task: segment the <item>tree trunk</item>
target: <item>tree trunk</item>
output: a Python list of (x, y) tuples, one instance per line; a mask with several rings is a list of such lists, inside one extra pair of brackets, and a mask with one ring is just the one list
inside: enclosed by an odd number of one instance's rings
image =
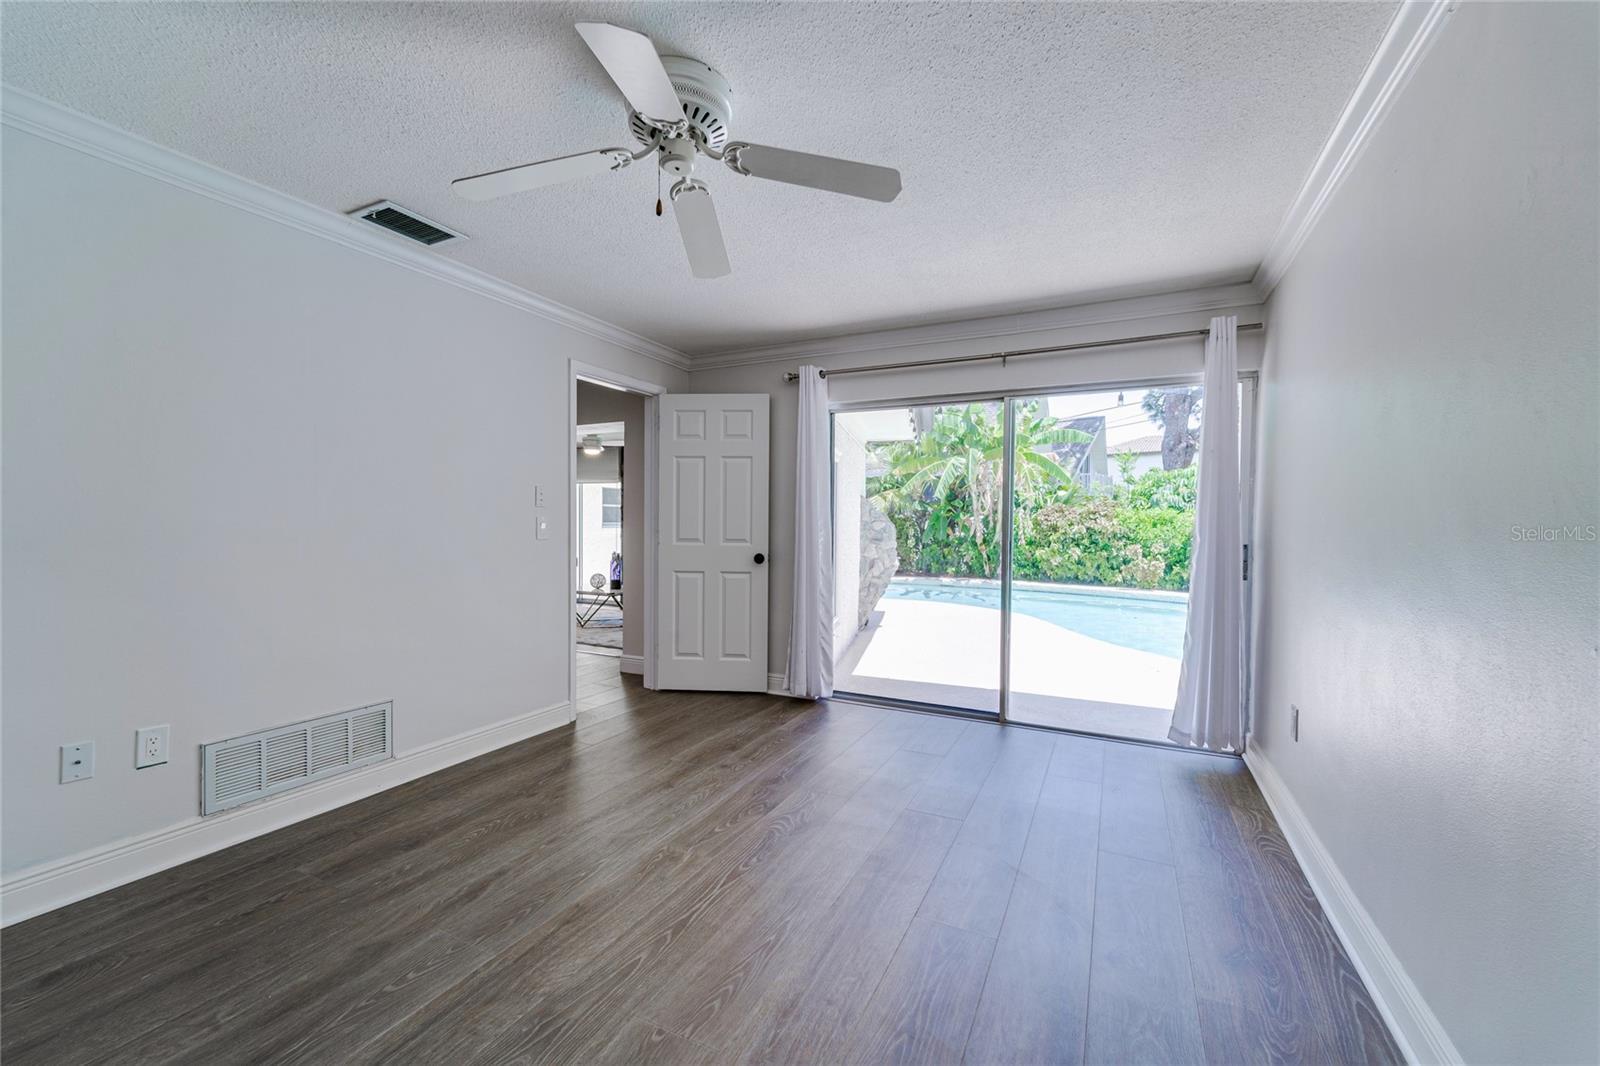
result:
[(1196, 397), (1195, 389), (1176, 389), (1163, 393), (1161, 403), (1161, 419), (1163, 428), (1162, 451), (1163, 470), (1186, 469), (1192, 462), (1196, 451), (1197, 443), (1189, 428)]

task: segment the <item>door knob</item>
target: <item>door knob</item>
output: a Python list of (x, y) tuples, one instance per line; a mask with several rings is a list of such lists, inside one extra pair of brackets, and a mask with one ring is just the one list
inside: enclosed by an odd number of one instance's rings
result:
[(765, 562), (765, 554), (757, 552), (754, 556), (754, 562), (757, 564), (761, 564)]

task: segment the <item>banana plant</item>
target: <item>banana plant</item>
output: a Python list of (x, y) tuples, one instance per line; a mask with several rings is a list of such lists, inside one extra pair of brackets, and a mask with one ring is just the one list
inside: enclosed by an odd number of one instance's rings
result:
[[(998, 568), (997, 536), (1003, 493), (1004, 432), (1003, 409), (996, 403), (975, 403), (936, 409), (930, 427), (911, 441), (887, 446), (883, 451), (889, 467), (877, 500), (888, 510), (921, 514), (922, 546), (940, 548), (946, 564), (991, 577)], [(1082, 489), (1049, 450), (1050, 446), (1092, 442), (1092, 436), (1043, 413), (1037, 400), (1016, 405), (1014, 493), (1018, 536), (1024, 536), (1033, 511), (1048, 502), (1070, 502)]]

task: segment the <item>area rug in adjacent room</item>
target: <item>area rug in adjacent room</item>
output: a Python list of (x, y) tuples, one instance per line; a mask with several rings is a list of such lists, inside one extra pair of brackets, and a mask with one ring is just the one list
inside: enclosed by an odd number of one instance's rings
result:
[(614, 606), (606, 605), (587, 624), (577, 627), (577, 642), (585, 645), (609, 648), (621, 650), (623, 642), (623, 612)]

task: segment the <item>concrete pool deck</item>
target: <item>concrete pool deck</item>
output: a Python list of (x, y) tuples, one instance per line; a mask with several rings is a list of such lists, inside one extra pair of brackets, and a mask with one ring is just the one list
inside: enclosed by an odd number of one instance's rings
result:
[[(1095, 639), (1019, 612), (1012, 617), (1011, 720), (1149, 740), (1167, 741), (1180, 666), (1179, 660)], [(995, 712), (998, 701), (1000, 612), (992, 607), (885, 597), (840, 657), (835, 672), (835, 690)]]

